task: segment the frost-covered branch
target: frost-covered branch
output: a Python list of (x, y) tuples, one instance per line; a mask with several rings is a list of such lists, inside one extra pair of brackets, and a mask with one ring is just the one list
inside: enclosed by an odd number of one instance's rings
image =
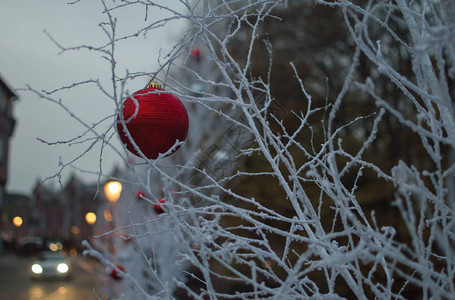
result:
[[(450, 299), (455, 295), (454, 272), (454, 210), (455, 130), (453, 104), (455, 26), (451, 17), (455, 10), (450, 1), (368, 1), (360, 4), (346, 0), (328, 1), (183, 1), (180, 11), (152, 1), (103, 1), (105, 22), (100, 25), (107, 39), (98, 46), (79, 46), (66, 48), (52, 39), (62, 51), (98, 51), (108, 63), (109, 84), (104, 86), (98, 78), (80, 81), (46, 92), (27, 87), (28, 91), (60, 106), (86, 129), (79, 136), (49, 144), (86, 144), (89, 152), (96, 143), (113, 148), (125, 164), (116, 177), (125, 187), (114, 211), (115, 228), (104, 229), (97, 239), (115, 239), (110, 245), (117, 251), (105, 264), (116, 263), (125, 252), (124, 271), (135, 285), (123, 284), (120, 298), (128, 299), (137, 292), (166, 299), (188, 297), (196, 299), (249, 298), (286, 299), (313, 298), (405, 299), (412, 296)], [(128, 120), (121, 115), (129, 83), (142, 79), (147, 83), (151, 78), (162, 83), (185, 104), (190, 120), (190, 130), (185, 142), (179, 140), (173, 148), (154, 159), (147, 158), (128, 130), (128, 123), (138, 115), (139, 100), (132, 98), (137, 110)], [(118, 69), (116, 46), (142, 36), (149, 38), (152, 32), (177, 20), (187, 21), (188, 29), (169, 51), (158, 58), (157, 70), (132, 72)], [(91, 126), (77, 116), (55, 96), (88, 84), (94, 84), (116, 108)], [(116, 14), (131, 6), (143, 7), (146, 24), (132, 33), (118, 35)], [(111, 143), (117, 124), (122, 128), (139, 157)], [(165, 10), (170, 16), (151, 20), (151, 10)], [(133, 239), (127, 243), (117, 238), (121, 231)], [(110, 123), (108, 129), (98, 130), (99, 124)], [(70, 165), (62, 162), (62, 169)]]

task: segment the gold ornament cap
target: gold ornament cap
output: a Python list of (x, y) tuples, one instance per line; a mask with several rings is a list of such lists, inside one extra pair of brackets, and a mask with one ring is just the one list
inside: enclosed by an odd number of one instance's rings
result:
[(147, 86), (147, 88), (157, 88), (161, 89), (161, 84), (160, 84), (156, 82), (150, 82)]

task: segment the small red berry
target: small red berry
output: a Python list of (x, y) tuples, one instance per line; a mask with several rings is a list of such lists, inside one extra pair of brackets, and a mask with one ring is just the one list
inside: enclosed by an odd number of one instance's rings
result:
[[(164, 206), (165, 208), (164, 201), (162, 199), (158, 199), (158, 203), (161, 203), (159, 204), (154, 204), (154, 209), (157, 214), (160, 214), (164, 213)], [(164, 205), (159, 205), (162, 204)]]
[(139, 191), (136, 196), (138, 200), (142, 200), (144, 198), (145, 194), (145, 192), (141, 191)]
[(198, 61), (200, 60), (200, 56), (201, 52), (199, 48), (193, 48), (190, 53), (192, 54), (190, 55)]
[[(124, 277), (120, 274), (121, 273), (116, 270), (118, 269), (112, 269), (111, 273), (111, 277), (116, 280), (119, 280), (123, 278)], [(124, 272), (125, 270), (122, 266), (118, 265), (115, 266), (120, 270)]]

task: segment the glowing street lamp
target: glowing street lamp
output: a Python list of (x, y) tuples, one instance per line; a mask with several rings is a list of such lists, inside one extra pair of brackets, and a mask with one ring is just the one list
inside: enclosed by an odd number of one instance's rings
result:
[(92, 212), (88, 212), (85, 216), (85, 219), (88, 224), (91, 225), (95, 223), (97, 218), (96, 214)]
[(107, 199), (111, 202), (115, 203), (119, 198), (122, 190), (122, 185), (120, 182), (116, 181), (111, 181), (107, 183), (106, 183), (104, 187), (104, 191)]
[(13, 218), (13, 222), (14, 226), (18, 227), (22, 226), (23, 222), (23, 219), (19, 216), (17, 216)]

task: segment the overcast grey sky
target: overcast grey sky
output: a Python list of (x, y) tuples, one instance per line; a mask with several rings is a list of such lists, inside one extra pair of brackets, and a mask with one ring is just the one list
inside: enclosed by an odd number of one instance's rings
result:
[[(87, 51), (76, 51), (59, 54), (59, 50), (44, 33), (45, 29), (61, 44), (68, 47), (84, 44), (100, 45), (107, 41), (106, 37), (98, 24), (107, 19), (102, 13), (101, 1), (94, 0), (83, 0), (75, 5), (69, 5), (64, 0), (0, 0), (0, 76), (13, 89), (23, 88), (28, 84), (37, 89), (50, 90), (89, 78), (100, 78), (104, 84), (108, 83), (110, 67), (106, 61), (100, 58), (100, 54)], [(19, 100), (14, 108), (14, 115), (17, 121), (10, 147), (10, 157), (9, 180), (7, 186), (7, 192), (29, 193), (38, 180), (51, 176), (59, 170), (58, 164), (60, 156), (66, 162), (79, 154), (86, 145), (62, 146), (49, 146), (39, 142), (37, 137), (48, 141), (67, 140), (82, 133), (85, 129), (72, 119), (58, 106), (44, 101), (29, 93), (18, 91)], [(117, 52), (118, 70), (122, 72), (127, 69), (131, 72), (156, 70), (156, 64), (159, 48), (167, 49), (179, 37), (184, 25), (180, 22), (171, 24), (148, 35), (146, 39), (142, 36), (119, 45)], [(114, 104), (93, 87), (88, 86), (64, 94), (62, 99), (67, 106), (85, 121), (90, 124), (114, 112)], [(132, 7), (124, 10), (118, 16), (118, 30), (120, 35), (133, 32), (144, 23), (145, 12), (141, 9)], [(97, 147), (78, 163), (78, 167), (95, 171), (99, 163), (99, 151)], [(118, 159), (112, 151), (108, 151), (103, 160), (104, 170), (108, 172)], [(130, 83), (127, 88), (132, 92), (144, 86), (144, 79), (139, 79)], [(148, 18), (161, 19), (166, 12), (161, 10), (151, 10)], [(94, 176), (80, 174), (87, 181), (94, 180)], [(177, 5), (178, 1), (163, 0), (162, 3)], [(64, 173), (63, 181), (69, 177), (69, 170)], [(52, 184), (57, 185), (56, 180)]]

